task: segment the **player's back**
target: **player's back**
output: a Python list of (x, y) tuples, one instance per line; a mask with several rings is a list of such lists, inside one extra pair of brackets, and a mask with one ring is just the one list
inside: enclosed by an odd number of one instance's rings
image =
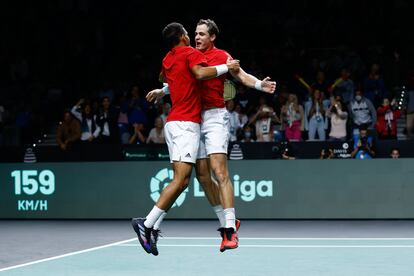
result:
[(172, 103), (172, 108), (168, 117), (167, 116), (167, 121), (190, 121), (200, 123), (201, 119), (201, 104), (199, 91), (196, 90), (197, 85), (197, 81), (190, 69), (196, 65), (206, 65), (206, 60), (203, 54), (199, 51), (189, 46), (177, 46), (170, 51), (163, 60), (162, 65), (162, 73), (166, 79), (169, 86)]

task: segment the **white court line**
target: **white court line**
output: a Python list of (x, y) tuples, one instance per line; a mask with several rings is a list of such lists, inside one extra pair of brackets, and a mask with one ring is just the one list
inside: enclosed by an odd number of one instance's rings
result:
[[(137, 238), (132, 238), (130, 239), (116, 242), (83, 250), (68, 253), (35, 261), (3, 268), (0, 268), (0, 272), (19, 268), (36, 264), (71, 256), (89, 252), (113, 246), (138, 246), (138, 244), (124, 244), (126, 243), (137, 240)], [(258, 247), (263, 248), (267, 247), (272, 248), (318, 248), (414, 248), (414, 245), (238, 245), (241, 247)], [(253, 238), (245, 237), (240, 240), (392, 240), (414, 240), (414, 238)], [(162, 239), (171, 240), (220, 240), (216, 237), (165, 237)], [(184, 245), (180, 244), (174, 245), (164, 245), (160, 244), (157, 246), (166, 247), (215, 247), (218, 245)]]
[[(381, 240), (388, 241), (386, 240), (395, 241), (414, 240), (414, 238), (347, 238), (343, 237), (333, 238), (292, 238), (291, 237), (287, 238), (274, 238), (268, 237), (270, 238), (262, 237), (241, 237), (240, 240), (337, 240), (341, 241), (346, 240), (352, 241), (354, 240), (359, 241), (357, 240), (378, 241), (383, 241)], [(217, 237), (163, 237), (160, 239), (171, 240), (221, 240), (221, 238)]]
[[(414, 245), (239, 245), (239, 247), (254, 248), (414, 248)], [(217, 245), (195, 244), (189, 244), (185, 245), (181, 244), (158, 244), (158, 247), (217, 247)], [(135, 247), (140, 246), (137, 244), (120, 244), (116, 247)]]
[(118, 245), (136, 240), (138, 238), (134, 238), (126, 240), (125, 240), (112, 243), (83, 250), (77, 251), (72, 252), (60, 255), (39, 260), (21, 264), (4, 268), (1, 268), (0, 271), (1, 272), (14, 269), (32, 265), (45, 262), (54, 260), (62, 258), (80, 254), (89, 252), (101, 249)]

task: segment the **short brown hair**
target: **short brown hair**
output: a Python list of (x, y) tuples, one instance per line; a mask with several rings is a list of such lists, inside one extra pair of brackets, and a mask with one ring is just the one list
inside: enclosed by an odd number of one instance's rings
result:
[(200, 19), (198, 23), (196, 24), (198, 25), (196, 26), (205, 24), (206, 25), (208, 29), (208, 33), (211, 35), (215, 35), (218, 36), (219, 32), (218, 26), (217, 25), (213, 20), (209, 19)]

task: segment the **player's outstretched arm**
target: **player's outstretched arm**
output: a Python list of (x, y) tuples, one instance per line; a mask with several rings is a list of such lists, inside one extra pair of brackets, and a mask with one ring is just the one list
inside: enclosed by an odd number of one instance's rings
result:
[(155, 89), (151, 91), (146, 95), (146, 100), (149, 102), (155, 102), (155, 103), (167, 94), (165, 93), (164, 93), (163, 89)]
[(259, 80), (254, 76), (245, 72), (241, 67), (237, 72), (235, 71), (230, 71), (233, 77), (239, 81), (244, 85), (251, 88), (255, 88), (257, 90), (269, 93), (274, 93), (274, 92), (276, 88), (276, 83), (275, 81), (271, 81), (270, 77), (266, 77), (261, 81)]
[(236, 71), (240, 69), (240, 64), (239, 60), (231, 59), (229, 58), (226, 63), (227, 64), (223, 64), (216, 66), (214, 66), (204, 67), (200, 65), (196, 65), (191, 68), (191, 70), (193, 74), (197, 80), (203, 80), (212, 78), (217, 77), (226, 73), (230, 71), (231, 72)]

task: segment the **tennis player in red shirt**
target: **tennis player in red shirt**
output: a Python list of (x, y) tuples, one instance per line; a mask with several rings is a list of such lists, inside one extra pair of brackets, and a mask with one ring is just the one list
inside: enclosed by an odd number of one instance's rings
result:
[[(229, 115), (226, 109), (223, 95), (224, 91), (224, 82), (227, 76), (223, 75), (217, 78), (207, 80), (201, 82), (200, 89), (202, 108), (201, 140), (197, 157), (196, 168), (197, 178), (202, 185), (208, 199), (219, 219), (221, 227), (219, 229), (222, 237), (222, 241), (220, 247), (220, 251), (237, 248), (238, 244), (238, 239), (237, 232), (240, 222), (235, 216), (233, 187), (229, 176), (227, 162), (227, 151), (229, 139)], [(212, 66), (220, 64), (227, 60), (230, 56), (226, 51), (216, 48), (214, 44), (219, 33), (219, 29), (214, 21), (209, 19), (205, 20), (202, 19), (198, 22), (195, 33), (196, 48), (205, 54), (208, 66)], [(230, 71), (231, 75), (245, 86), (269, 93), (274, 93), (277, 84), (268, 77), (261, 81), (241, 69)], [(152, 101), (163, 96), (169, 90), (165, 88), (163, 90), (156, 89), (148, 93), (147, 100)], [(210, 170), (213, 170), (214, 177), (218, 183), (211, 178)]]
[(158, 220), (159, 224), (177, 198), (187, 188), (193, 165), (196, 163), (200, 137), (201, 107), (200, 95), (196, 89), (197, 81), (215, 77), (225, 74), (230, 70), (239, 70), (239, 64), (237, 60), (226, 59), (225, 63), (215, 66), (207, 67), (207, 62), (204, 56), (200, 51), (190, 47), (190, 40), (186, 31), (182, 25), (174, 22), (166, 26), (163, 31), (163, 37), (170, 50), (162, 61), (162, 69), (161, 76), (168, 82), (172, 103), (172, 108), (168, 117), (164, 130), (174, 174), (172, 181), (162, 192), (157, 202), (146, 218), (132, 218), (132, 225), (138, 236), (140, 243), (146, 252), (158, 255), (156, 244), (158, 236), (158, 228), (154, 226)]

